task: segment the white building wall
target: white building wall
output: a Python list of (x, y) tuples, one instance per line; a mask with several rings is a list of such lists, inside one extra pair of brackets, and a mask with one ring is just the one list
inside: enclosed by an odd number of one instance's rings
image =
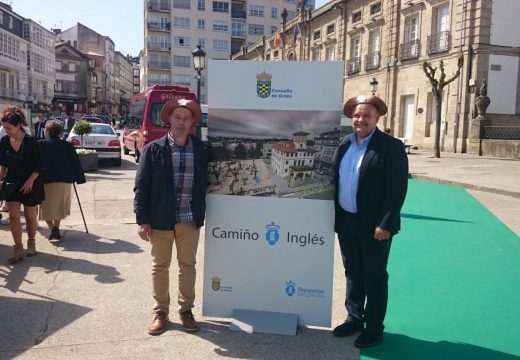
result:
[(493, 0), (492, 3), (491, 32), (491, 37), (490, 41), (492, 45), (519, 47), (520, 45), (520, 23), (518, 20), (518, 15), (520, 12), (520, 1), (516, 0)]
[(509, 56), (490, 55), (488, 79), (488, 95), (491, 100), (491, 102), (487, 110), (488, 113), (501, 114), (515, 114), (515, 110), (517, 95), (517, 85), (519, 61), (519, 57)]

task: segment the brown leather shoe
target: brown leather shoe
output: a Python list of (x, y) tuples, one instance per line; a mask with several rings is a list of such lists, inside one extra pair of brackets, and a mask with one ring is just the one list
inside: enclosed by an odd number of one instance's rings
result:
[(162, 333), (166, 330), (169, 320), (168, 315), (163, 311), (156, 311), (154, 317), (153, 322), (149, 325), (148, 329), (148, 333), (151, 335), (158, 335)]
[(180, 314), (181, 322), (182, 320), (182, 325), (184, 330), (190, 332), (195, 332), (200, 330), (194, 318), (193, 314), (191, 310), (189, 310)]

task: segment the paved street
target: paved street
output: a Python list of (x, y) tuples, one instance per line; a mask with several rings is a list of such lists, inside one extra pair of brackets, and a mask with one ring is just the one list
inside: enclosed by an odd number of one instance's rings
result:
[[(89, 231), (86, 235), (77, 200), (73, 200), (72, 215), (63, 222), (64, 238), (57, 247), (46, 240), (49, 231), (41, 227), (37, 239), (38, 255), (13, 266), (4, 265), (11, 251), (12, 240), (4, 218), (0, 231), (0, 359), (131, 359), (212, 359), (223, 358), (262, 359), (359, 359), (359, 351), (353, 347), (353, 338), (340, 339), (332, 337), (329, 329), (300, 329), (295, 337), (229, 332), (227, 319), (204, 318), (200, 315), (204, 244), (201, 236), (198, 258), (197, 300), (194, 315), (201, 321), (202, 331), (196, 334), (186, 334), (181, 330), (173, 310), (170, 318), (172, 322), (169, 331), (158, 337), (148, 336), (145, 329), (151, 319), (151, 283), (149, 274), (150, 260), (148, 244), (138, 239), (132, 210), (133, 182), (136, 166), (131, 156), (123, 156), (123, 166), (119, 168), (106, 164), (101, 165), (99, 171), (87, 175), (88, 183), (77, 187)], [(519, 236), (520, 234), (520, 161), (478, 158), (464, 155), (444, 154), (442, 159), (434, 159), (429, 152), (413, 151), (409, 156), (411, 176), (470, 187), (470, 193)], [(340, 255), (336, 247), (335, 259), (333, 310), (333, 326), (343, 321), (345, 314), (343, 306), (345, 287)]]

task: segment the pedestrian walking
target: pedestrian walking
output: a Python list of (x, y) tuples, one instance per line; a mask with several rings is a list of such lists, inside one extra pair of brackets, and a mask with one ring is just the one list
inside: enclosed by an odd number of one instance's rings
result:
[(45, 126), (45, 117), (44, 113), (38, 113), (37, 116), (37, 122), (35, 123), (34, 132), (34, 138), (37, 140), (44, 139), (45, 135), (44, 136)]
[(155, 302), (153, 309), (154, 318), (148, 329), (149, 334), (156, 335), (165, 331), (169, 321), (170, 294), (169, 289), (169, 269), (172, 257), (172, 247), (175, 242), (179, 269), (178, 284), (178, 300), (180, 317), (184, 330), (191, 332), (198, 331), (199, 328), (192, 311), (195, 299), (196, 255), (200, 230), (204, 223), (208, 151), (207, 145), (195, 136), (190, 135), (190, 130), (193, 125), (200, 122), (202, 113), (200, 107), (194, 100), (169, 100), (163, 107), (160, 113), (160, 119), (171, 126), (168, 134), (146, 146), (141, 156), (136, 174), (134, 206), (139, 237), (151, 243), (153, 295)]
[(86, 180), (79, 158), (72, 144), (66, 141), (61, 139), (63, 134), (63, 126), (59, 121), (49, 120), (45, 126), (45, 139), (38, 141), (43, 160), (43, 167), (44, 171), (42, 177), (45, 193), (45, 200), (40, 204), (39, 211), (38, 220), (45, 220), (50, 231), (49, 240), (55, 239), (57, 240), (61, 239), (60, 226), (61, 220), (70, 215), (71, 197), (71, 186), (73, 183), (84, 184)]
[(352, 97), (344, 104), (344, 114), (351, 119), (354, 132), (348, 135), (340, 141), (336, 162), (335, 193), (335, 230), (338, 236), (347, 282), (345, 303), (348, 313), (346, 321), (334, 329), (333, 334), (337, 336), (347, 336), (362, 331), (355, 341), (355, 346), (362, 348), (372, 346), (382, 341), (388, 296), (388, 274), (386, 268), (393, 236), (400, 230), (400, 213), (407, 191), (408, 161), (403, 144), (400, 140), (381, 132), (377, 127), (378, 119), (387, 112), (387, 105), (376, 95)]
[[(9, 185), (12, 189), (6, 197), (6, 201), (9, 213), (9, 223), (14, 242), (13, 253), (8, 262), (12, 264), (22, 260), (25, 255), (30, 256), (36, 255), (36, 248), (35, 237), (37, 225), (37, 207), (44, 199), (44, 188), (40, 175), (42, 171), (42, 163), (41, 154), (36, 140), (25, 132), (24, 128), (27, 124), (25, 115), (20, 108), (13, 106), (6, 108), (1, 115), (0, 120), (7, 134), (0, 141), (0, 190)], [(21, 209), (22, 203), (28, 236), (27, 251), (24, 252), (22, 240)]]

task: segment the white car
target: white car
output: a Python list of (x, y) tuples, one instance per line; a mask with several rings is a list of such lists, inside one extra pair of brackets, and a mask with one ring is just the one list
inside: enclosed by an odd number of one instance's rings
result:
[[(110, 125), (99, 123), (91, 123), (92, 131), (90, 134), (83, 136), (83, 148), (89, 150), (96, 150), (99, 159), (111, 159), (117, 167), (121, 165), (121, 143), (119, 139), (119, 136)], [(76, 148), (81, 148), (81, 137), (72, 130), (66, 139)]]

